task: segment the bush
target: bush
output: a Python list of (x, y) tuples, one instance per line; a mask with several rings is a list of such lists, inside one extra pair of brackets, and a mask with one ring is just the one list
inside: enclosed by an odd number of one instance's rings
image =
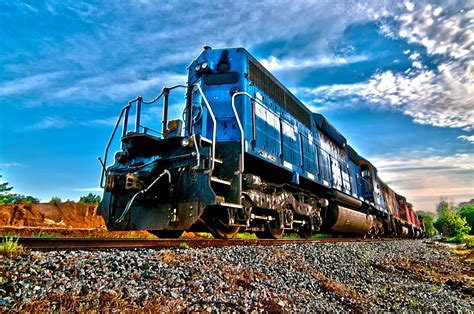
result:
[(466, 219), (460, 216), (459, 212), (454, 212), (450, 211), (448, 207), (445, 206), (439, 210), (439, 216), (434, 225), (438, 231), (442, 232), (445, 237), (454, 237), (454, 242), (460, 242), (464, 240), (464, 236), (472, 229), (467, 223)]
[(422, 216), (424, 224), (426, 236), (428, 237), (432, 237), (436, 234), (436, 230), (434, 226), (434, 220), (433, 216), (429, 214), (424, 212), (423, 212), (418, 213)]
[(18, 238), (11, 237), (7, 237), (2, 240), (2, 242), (0, 245), (0, 254), (6, 256), (10, 258), (14, 258), (22, 255), (26, 252), (22, 245), (18, 244)]
[(14, 193), (16, 194), (0, 194), (0, 204), (24, 203), (33, 204), (38, 204), (40, 200), (32, 196), (27, 196)]
[(474, 203), (469, 203), (460, 208), (458, 212), (460, 216), (460, 217), (464, 218), (471, 229), (469, 233), (470, 235), (474, 234)]
[(79, 200), (79, 202), (95, 204), (98, 204), (100, 201), (100, 196), (89, 193), (89, 194), (85, 196), (81, 196)]
[(49, 203), (51, 203), (55, 205), (57, 205), (61, 203), (62, 202), (61, 198), (53, 196), (50, 201)]

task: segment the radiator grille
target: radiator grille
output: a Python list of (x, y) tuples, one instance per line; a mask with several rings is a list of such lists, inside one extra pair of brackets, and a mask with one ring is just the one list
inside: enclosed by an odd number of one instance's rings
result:
[(276, 83), (274, 79), (269, 76), (263, 71), (259, 65), (255, 64), (252, 60), (248, 60), (249, 62), (249, 79), (252, 83), (280, 105), (280, 106), (286, 110), (292, 115), (309, 128), (311, 127), (310, 116), (303, 105), (302, 105), (295, 100), (293, 96), (286, 92)]

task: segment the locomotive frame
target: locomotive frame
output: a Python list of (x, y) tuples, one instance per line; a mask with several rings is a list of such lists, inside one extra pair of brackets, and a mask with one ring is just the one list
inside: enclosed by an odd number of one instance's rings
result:
[[(137, 97), (123, 107), (106, 147), (104, 158), (100, 159), (103, 170), (100, 185), (105, 190), (98, 213), (103, 216), (110, 230), (148, 230), (160, 237), (178, 237), (184, 231), (210, 231), (216, 238), (232, 238), (239, 230), (251, 231), (261, 238), (280, 238), (284, 232), (294, 232), (306, 238), (315, 232), (338, 233), (377, 236), (383, 235), (420, 237), (424, 235), (423, 220), (415, 215), (403, 196), (397, 194), (379, 178), (375, 167), (348, 145), (345, 137), (320, 114), (312, 112), (243, 48), (214, 49), (206, 45), (199, 56), (188, 66), (188, 84), (164, 88), (159, 96), (149, 102)], [(163, 97), (163, 112), (162, 131), (158, 132), (141, 125), (141, 107), (155, 103)], [(186, 88), (186, 100), (182, 119), (168, 121), (169, 94), (177, 88)], [(121, 150), (115, 154), (114, 163), (107, 167), (107, 155), (121, 122)], [(136, 107), (134, 130), (129, 130), (128, 119), (132, 105)]]

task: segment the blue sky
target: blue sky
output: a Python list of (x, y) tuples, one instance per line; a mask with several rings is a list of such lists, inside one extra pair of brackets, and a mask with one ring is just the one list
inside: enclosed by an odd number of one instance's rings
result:
[[(147, 99), (157, 95), (163, 86), (185, 82), (187, 66), (206, 44), (216, 47), (243, 46), (253, 53), (260, 61), (313, 110), (325, 114), (359, 152), (374, 162), (384, 180), (413, 202), (418, 209), (433, 210), (440, 196), (445, 195), (458, 202), (474, 198), (474, 81), (474, 3), (470, 1), (407, 2), (387, 1), (225, 1), (83, 1), (11, 1), (0, 3), (0, 172), (18, 193), (34, 195), (46, 201), (53, 196), (74, 199), (89, 192), (98, 193), (100, 170), (96, 157), (101, 155), (119, 110), (130, 99), (140, 94)], [(161, 116), (160, 108), (148, 108), (145, 120), (158, 126)], [(177, 116), (182, 107), (183, 95), (173, 98), (172, 113)]]

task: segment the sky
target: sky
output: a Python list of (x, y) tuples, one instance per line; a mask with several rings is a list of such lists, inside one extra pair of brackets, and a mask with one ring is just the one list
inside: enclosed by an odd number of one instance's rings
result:
[[(313, 111), (322, 113), (341, 131), (356, 150), (375, 164), (381, 177), (399, 193), (404, 195), (419, 209), (433, 211), (441, 196), (446, 196), (456, 203), (474, 198), (474, 1), (325, 1), (191, 1), (66, 1), (62, 0), (26, 1), (9, 0), (0, 2), (0, 173), (17, 193), (33, 195), (47, 202), (53, 196), (74, 200), (90, 192), (99, 194), (100, 165), (96, 156), (101, 156), (121, 107), (138, 94), (149, 100), (159, 93), (163, 87), (186, 82), (186, 68), (206, 44), (215, 47), (244, 46)], [(149, 107), (145, 113), (145, 123), (160, 125), (161, 107)], [(178, 118), (184, 104), (183, 95), (173, 95), (171, 113)]]

